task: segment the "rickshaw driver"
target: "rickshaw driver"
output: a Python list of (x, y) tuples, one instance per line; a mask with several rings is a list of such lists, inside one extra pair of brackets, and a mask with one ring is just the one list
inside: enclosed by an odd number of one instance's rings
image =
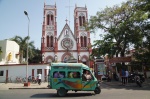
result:
[(91, 75), (87, 69), (84, 75), (87, 81), (88, 81), (92, 79)]

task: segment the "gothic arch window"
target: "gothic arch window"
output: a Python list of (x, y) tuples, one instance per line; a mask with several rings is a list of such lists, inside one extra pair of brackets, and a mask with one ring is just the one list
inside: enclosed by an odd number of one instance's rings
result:
[(80, 39), (81, 43), (81, 47), (87, 47), (87, 37), (85, 36), (81, 36)]
[(46, 20), (47, 18), (47, 25), (49, 25), (49, 21), (50, 15), (48, 13)]
[(82, 26), (82, 20), (80, 15), (79, 18), (79, 25)]
[(46, 44), (47, 42), (47, 47), (49, 47), (50, 42), (49, 37), (47, 34), (46, 41), (47, 41)]
[(81, 46), (82, 48), (84, 43), (83, 42), (83, 37), (81, 36), (80, 38), (81, 42)]
[(87, 47), (87, 34), (85, 33), (81, 33), (80, 36), (81, 47)]
[(82, 12), (79, 16), (79, 26), (83, 26), (85, 23), (85, 17), (83, 13)]
[(85, 22), (85, 16), (82, 16), (83, 24), (84, 26)]
[(54, 46), (53, 42), (54, 44), (54, 37), (52, 32), (49, 32), (45, 35), (48, 35), (46, 37), (46, 41), (47, 47), (53, 47)]
[(68, 35), (68, 30), (66, 28), (65, 32), (65, 36)]
[(87, 38), (88, 37), (84, 36), (84, 47), (87, 47)]
[(54, 16), (52, 12), (50, 11), (48, 12), (46, 18), (47, 16), (46, 21), (47, 19), (47, 25), (53, 25), (54, 23)]
[(51, 36), (50, 39), (50, 47), (53, 47), (53, 36)]
[(55, 23), (54, 22), (54, 17), (55, 16), (51, 15), (51, 24)]

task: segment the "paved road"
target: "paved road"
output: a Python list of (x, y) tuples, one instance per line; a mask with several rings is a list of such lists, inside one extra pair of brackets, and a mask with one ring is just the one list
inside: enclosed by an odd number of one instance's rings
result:
[[(143, 83), (143, 87), (139, 87), (134, 83), (130, 83), (125, 86), (122, 86), (120, 82), (118, 82), (112, 81), (114, 82), (102, 82), (101, 86), (102, 90), (101, 94), (95, 95), (94, 92), (82, 91), (76, 92), (76, 93), (72, 91), (68, 92), (68, 95), (65, 97), (60, 97), (67, 99), (65, 98), (84, 99), (120, 99), (150, 99), (150, 81)], [(38, 84), (34, 84), (27, 88), (22, 85), (24, 84), (7, 84), (1, 83), (0, 86), (0, 99), (33, 99), (31, 98), (38, 99), (48, 99), (46, 98), (55, 99), (59, 99), (61, 98), (56, 95), (56, 90), (51, 89), (47, 89), (47, 83), (43, 83), (39, 86)], [(8, 89), (8, 88), (12, 88), (13, 89)]]
[[(126, 86), (116, 85), (112, 85), (112, 83), (102, 83), (102, 90), (101, 94), (95, 95), (94, 92), (75, 92), (77, 93), (70, 91), (66, 97), (61, 97), (61, 98), (68, 99), (72, 98), (77, 99), (77, 98), (80, 99), (150, 99), (150, 86), (145, 86), (145, 85), (141, 88), (133, 84), (133, 86)], [(56, 94), (56, 90), (50, 89), (13, 89), (9, 90), (0, 90), (0, 99), (49, 99), (47, 98), (54, 99), (61, 99)]]
[[(118, 89), (102, 89), (102, 93), (97, 95), (96, 95), (92, 92), (76, 92), (78, 93), (73, 92), (69, 92), (67, 96), (65, 97), (60, 97), (62, 98), (66, 98), (64, 99), (70, 98), (68, 99), (73, 98), (78, 99), (76, 98), (83, 99), (92, 99), (90, 98), (95, 99), (150, 99), (150, 91), (148, 90), (134, 90)], [(22, 90), (24, 89), (14, 89), (16, 90), (11, 90), (0, 92), (0, 99), (33, 99), (31, 98), (38, 99), (44, 99), (48, 98), (53, 99), (59, 99), (61, 98), (56, 95), (56, 91), (55, 90), (41, 89), (35, 90), (37, 89), (29, 89), (31, 90), (26, 89)]]

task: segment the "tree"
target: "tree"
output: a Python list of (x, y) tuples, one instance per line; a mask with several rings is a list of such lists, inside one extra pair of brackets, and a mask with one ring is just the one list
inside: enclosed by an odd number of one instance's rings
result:
[(42, 57), (41, 52), (39, 49), (31, 49), (34, 51), (31, 51), (35, 53), (33, 53), (34, 55), (35, 56), (29, 59), (29, 63), (40, 63), (42, 61)]
[(141, 64), (140, 65), (140, 66), (144, 66), (148, 69), (146, 70), (150, 69), (150, 67), (147, 67), (150, 65), (150, 61), (149, 57), (150, 53), (150, 21), (149, 23), (150, 15), (150, 1), (148, 0), (137, 0), (136, 7), (139, 11), (140, 12), (144, 12), (147, 18), (140, 23), (140, 28), (144, 37), (142, 41), (142, 42), (139, 43), (138, 46), (135, 46), (135, 50), (136, 49), (134, 54), (133, 54), (135, 59), (132, 63), (132, 64), (137, 63)]
[[(108, 53), (113, 55), (116, 55), (117, 58), (119, 53), (122, 56), (120, 57), (125, 57), (125, 53), (127, 53), (130, 47), (133, 46), (133, 48), (137, 48), (141, 46), (142, 43), (143, 45), (143, 40), (145, 37), (149, 37), (147, 33), (143, 33), (143, 32), (141, 29), (141, 23), (145, 22), (148, 18), (149, 14), (143, 10), (146, 10), (150, 8), (146, 6), (146, 7), (140, 10), (140, 6), (144, 6), (148, 4), (146, 3), (150, 1), (146, 0), (147, 2), (144, 2), (144, 0), (129, 0), (130, 1), (124, 2), (119, 6), (120, 5), (116, 5), (112, 7), (107, 7), (103, 10), (102, 11), (98, 11), (96, 15), (91, 17), (88, 24), (87, 23), (86, 28), (92, 32), (94, 32), (98, 29), (102, 29), (105, 33), (103, 37), (103, 40), (99, 41), (95, 41), (97, 42), (92, 46), (97, 46), (101, 48), (100, 53), (104, 55), (104, 54)], [(140, 1), (141, 1), (143, 2), (141, 3)]]
[[(26, 57), (27, 53), (26, 49), (27, 51), (27, 40), (28, 40), (31, 38), (27, 36), (28, 37), (23, 38), (19, 36), (16, 36), (10, 39), (14, 41), (20, 46), (19, 52), (20, 56), (20, 63), (24, 62), (23, 61), (23, 58)], [(29, 50), (28, 51), (29, 55), (29, 59), (33, 57), (34, 57), (33, 50), (31, 50), (35, 48), (33, 44), (35, 43), (32, 41), (30, 42), (28, 42), (28, 48)], [(26, 60), (27, 60), (27, 59), (26, 58)]]

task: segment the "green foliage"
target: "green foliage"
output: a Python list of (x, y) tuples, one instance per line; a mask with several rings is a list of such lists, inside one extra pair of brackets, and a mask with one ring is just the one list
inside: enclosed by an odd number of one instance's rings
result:
[(34, 42), (32, 41), (28, 41), (28, 44), (27, 41), (28, 40), (30, 39), (28, 36), (24, 38), (23, 38), (19, 36), (16, 36), (10, 39), (14, 41), (17, 43), (18, 43), (18, 44), (20, 47), (20, 63), (27, 63), (22, 61), (24, 60), (22, 60), (24, 56), (25, 59), (27, 55), (27, 43), (28, 45), (28, 56), (29, 54), (28, 58), (29, 56), (28, 62), (31, 63), (40, 63), (42, 59), (41, 52), (40, 50), (35, 48), (34, 46)]
[[(127, 51), (128, 53), (128, 51), (131, 46), (137, 50), (136, 55), (137, 59), (143, 62), (145, 61), (141, 60), (145, 57), (147, 57), (145, 60), (148, 62), (148, 56), (150, 52), (150, 27), (149, 19), (150, 15), (150, 0), (128, 0), (127, 2), (123, 2), (120, 6), (118, 5), (116, 5), (112, 7), (107, 7), (104, 9), (100, 11), (98, 11), (96, 15), (91, 17), (86, 27), (87, 29), (93, 32), (97, 31), (97, 29), (102, 29), (105, 33), (102, 40), (99, 40), (95, 41), (93, 47), (98, 48), (93, 50), (93, 54), (95, 55), (99, 54), (104, 55), (107, 53), (111, 56), (112, 55), (116, 55), (117, 58), (119, 53), (123, 58), (125, 55)], [(142, 53), (139, 53), (139, 49), (142, 50)]]
[(0, 56), (2, 52), (2, 51), (0, 48)]
[(29, 63), (40, 63), (42, 61), (41, 50), (37, 49), (32, 49), (33, 55), (33, 57), (29, 59)]

